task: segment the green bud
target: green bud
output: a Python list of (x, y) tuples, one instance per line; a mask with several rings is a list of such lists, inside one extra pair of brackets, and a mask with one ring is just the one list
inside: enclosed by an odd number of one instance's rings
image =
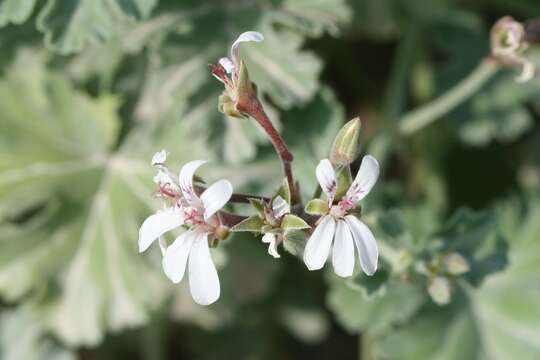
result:
[(237, 110), (236, 105), (232, 100), (228, 94), (224, 93), (219, 96), (218, 101), (218, 110), (222, 113), (229, 117), (234, 118), (244, 118), (244, 117), (241, 112)]
[(470, 269), (469, 263), (467, 261), (461, 254), (457, 253), (451, 253), (443, 257), (443, 263), (446, 270), (449, 274), (454, 275), (460, 275), (465, 273), (469, 271)]
[(221, 240), (225, 240), (228, 236), (230, 232), (228, 227), (227, 226), (219, 225), (215, 231), (215, 235), (217, 239)]
[(307, 203), (305, 207), (305, 211), (307, 214), (314, 215), (325, 215), (328, 213), (329, 209), (327, 202), (321, 199), (312, 199)]
[(333, 143), (330, 153), (330, 160), (333, 164), (342, 166), (351, 164), (356, 158), (359, 152), (360, 146), (361, 120), (357, 117), (346, 123), (339, 131)]
[(449, 303), (451, 299), (451, 286), (449, 281), (446, 277), (440, 276), (436, 276), (428, 281), (428, 292), (433, 301), (439, 305), (445, 305)]

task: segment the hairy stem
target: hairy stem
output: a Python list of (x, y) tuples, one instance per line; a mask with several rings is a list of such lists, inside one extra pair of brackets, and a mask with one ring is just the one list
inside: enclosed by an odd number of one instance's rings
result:
[(249, 97), (249, 101), (245, 103), (239, 103), (237, 108), (241, 111), (249, 115), (256, 120), (266, 133), (273, 145), (282, 163), (282, 169), (291, 191), (291, 199), (293, 204), (299, 203), (300, 199), (293, 175), (291, 165), (292, 160), (293, 162), (293, 156), (279, 133), (272, 124), (265, 112), (260, 102), (255, 95)]
[(436, 99), (408, 113), (401, 119), (399, 130), (403, 135), (411, 135), (440, 118), (467, 100), (492, 78), (499, 68), (499, 66), (487, 61), (482, 61), (473, 72), (451, 89)]

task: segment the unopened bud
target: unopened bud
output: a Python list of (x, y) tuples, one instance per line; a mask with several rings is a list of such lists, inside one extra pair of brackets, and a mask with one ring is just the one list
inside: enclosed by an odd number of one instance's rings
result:
[(443, 257), (443, 263), (447, 272), (452, 275), (460, 275), (465, 273), (469, 271), (470, 269), (469, 263), (467, 261), (461, 254), (457, 253), (451, 253)]
[(215, 234), (216, 238), (220, 240), (223, 240), (227, 238), (229, 234), (229, 228), (226, 226), (221, 225), (217, 227), (214, 234)]
[(433, 301), (439, 305), (445, 305), (449, 303), (451, 299), (451, 286), (449, 281), (446, 277), (440, 276), (436, 276), (428, 281), (428, 292)]
[(333, 143), (330, 153), (330, 159), (333, 164), (342, 166), (351, 164), (356, 158), (359, 152), (360, 146), (361, 120), (357, 117), (346, 123), (339, 131)]
[(230, 97), (225, 93), (223, 93), (223, 94), (219, 96), (218, 103), (218, 110), (222, 113), (229, 117), (236, 118), (242, 118), (244, 117), (241, 112), (237, 110), (236, 106)]
[(524, 27), (521, 23), (516, 21), (511, 16), (505, 16), (496, 22), (492, 28), (490, 36), (491, 36), (491, 47), (494, 55), (512, 56), (517, 55), (528, 47), (525, 38), (525, 31)]

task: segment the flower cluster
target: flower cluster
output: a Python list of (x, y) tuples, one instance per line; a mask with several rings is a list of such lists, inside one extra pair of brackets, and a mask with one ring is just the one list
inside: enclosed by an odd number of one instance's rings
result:
[[(365, 224), (360, 220), (358, 203), (369, 193), (378, 178), (379, 170), (378, 162), (371, 156), (364, 156), (355, 180), (350, 176), (350, 165), (357, 157), (361, 124), (359, 119), (353, 119), (342, 128), (333, 144), (329, 159), (322, 160), (314, 172), (328, 200), (312, 199), (303, 210), (298, 184), (294, 180), (290, 163), (293, 158), (283, 140), (268, 120), (257, 98), (243, 62), (239, 56), (239, 46), (242, 42), (263, 41), (263, 36), (259, 33), (250, 31), (242, 34), (232, 45), (230, 58), (222, 58), (217, 65), (212, 65), (212, 72), (224, 85), (225, 89), (220, 99), (220, 110), (229, 116), (242, 117), (250, 116), (257, 120), (267, 133), (280, 157), (284, 174), (284, 181), (275, 194), (268, 198), (249, 195), (233, 194), (232, 184), (226, 180), (219, 180), (207, 188), (194, 185), (195, 172), (207, 161), (198, 160), (192, 161), (183, 166), (178, 177), (166, 166), (167, 154), (165, 150), (157, 152), (152, 159), (152, 164), (157, 170), (154, 180), (158, 188), (157, 194), (166, 204), (164, 209), (148, 217), (139, 229), (139, 252), (147, 250), (154, 241), (158, 240), (163, 257), (162, 264), (164, 273), (172, 282), (179, 283), (189, 267), (189, 285), (194, 301), (203, 305), (210, 305), (220, 297), (220, 285), (218, 275), (210, 253), (210, 247), (227, 238), (230, 232), (248, 231), (262, 235), (262, 242), (268, 244), (268, 253), (275, 258), (280, 258), (277, 248), (282, 242), (287, 249), (287, 241), (301, 241), (300, 249), (304, 248), (303, 258), (308, 270), (321, 269), (331, 253), (333, 266), (337, 275), (347, 277), (353, 275), (355, 264), (355, 253), (358, 253), (360, 267), (366, 275), (373, 275), (377, 269), (378, 249), (374, 236)], [(232, 200), (251, 204), (257, 214), (248, 217), (224, 212), (223, 207)], [(182, 231), (168, 247), (163, 234), (176, 229)], [(251, 106), (246, 106), (246, 113), (241, 113), (238, 106), (247, 93)], [(339, 175), (334, 169), (334, 165), (339, 169)], [(300, 255), (301, 251), (289, 251)], [(348, 174), (342, 182), (343, 174)]]

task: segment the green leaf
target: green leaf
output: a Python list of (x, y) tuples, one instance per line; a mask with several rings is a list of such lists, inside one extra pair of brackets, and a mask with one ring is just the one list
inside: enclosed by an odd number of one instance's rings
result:
[(314, 215), (325, 215), (329, 212), (328, 204), (327, 202), (321, 199), (312, 199), (307, 203), (305, 207), (305, 211), (307, 214)]
[(13, 311), (5, 311), (0, 314), (0, 359), (7, 359), (42, 360), (44, 359), (57, 360), (76, 360), (76, 354), (61, 347), (53, 340), (45, 336), (45, 331), (27, 311), (19, 310)]
[(0, 0), (0, 28), (10, 23), (21, 24), (25, 22), (31, 15), (35, 5), (36, 0)]
[(171, 162), (180, 165), (194, 152), (207, 158), (207, 147), (203, 140), (195, 136), (189, 127), (164, 122), (155, 128), (143, 127), (131, 132), (118, 147), (118, 99), (110, 96), (91, 98), (72, 87), (64, 75), (44, 68), (40, 54), (22, 52), (0, 83), (0, 158), (0, 241), (2, 248), (0, 259), (0, 296), (11, 302), (23, 299), (32, 303), (32, 308), (43, 324), (65, 343), (72, 345), (93, 345), (102, 341), (105, 331), (115, 331), (144, 324), (153, 310), (162, 303), (171, 288), (162, 274), (159, 258), (151, 265), (146, 262), (150, 257), (137, 254), (137, 233), (142, 220), (159, 208), (159, 203), (152, 199), (154, 170), (148, 161), (156, 150), (166, 148), (170, 153)]
[(499, 206), (496, 214), (497, 220), (510, 244), (509, 257), (509, 264), (505, 271), (495, 274), (486, 279), (478, 289), (458, 283), (463, 292), (462, 297), (443, 308), (426, 308), (412, 323), (393, 332), (380, 342), (378, 347), (385, 352), (388, 359), (410, 360), (415, 359), (498, 359), (516, 358), (527, 360), (537, 359), (540, 347), (536, 340), (540, 337), (540, 311), (538, 307), (540, 300), (540, 292), (538, 288), (540, 268), (540, 244), (537, 240), (540, 229), (540, 199), (536, 195), (530, 197), (525, 203), (515, 200)]
[(232, 228), (231, 229), (232, 232), (243, 232), (247, 231), (254, 232), (260, 232), (262, 231), (262, 227), (265, 225), (263, 221), (259, 216), (255, 215), (248, 218), (236, 225)]
[(330, 289), (327, 296), (327, 304), (334, 313), (339, 323), (352, 333), (365, 332), (378, 334), (386, 332), (393, 326), (407, 322), (415, 313), (423, 303), (425, 298), (423, 289), (415, 285), (394, 280), (387, 284), (387, 288), (383, 295), (366, 298), (358, 288), (349, 286), (346, 281), (330, 275)]
[(38, 16), (37, 26), (39, 30), (45, 33), (46, 44), (63, 54), (67, 54), (81, 51), (88, 45), (98, 43), (110, 38), (114, 32), (129, 24), (130, 21), (142, 19), (148, 16), (155, 5), (157, 0), (127, 0), (118, 2), (111, 0), (77, 0), (68, 2), (57, 0), (49, 0)]
[(372, 276), (366, 276), (365, 274), (361, 273), (356, 274), (356, 275), (348, 280), (348, 285), (352, 288), (361, 290), (363, 292), (363, 296), (367, 299), (370, 299), (377, 296), (383, 296), (387, 288), (387, 282), (389, 279), (390, 274), (388, 270), (384, 267), (380, 267)]
[(297, 216), (290, 214), (286, 214), (283, 218), (280, 225), (282, 229), (287, 230), (298, 230), (311, 228), (312, 227), (308, 224), (301, 218)]

